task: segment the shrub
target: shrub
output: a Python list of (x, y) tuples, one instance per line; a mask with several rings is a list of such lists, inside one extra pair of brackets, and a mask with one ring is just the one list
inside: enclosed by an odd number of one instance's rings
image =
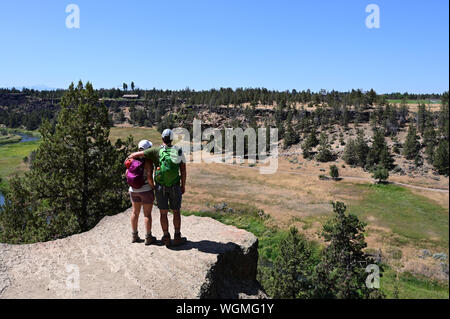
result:
[(382, 166), (377, 166), (377, 167), (374, 171), (372, 177), (377, 180), (378, 180), (378, 183), (386, 182), (388, 180), (389, 176), (389, 171), (385, 168)]
[(330, 176), (335, 180), (337, 180), (339, 178), (339, 174), (338, 167), (335, 165), (331, 165), (330, 168)]

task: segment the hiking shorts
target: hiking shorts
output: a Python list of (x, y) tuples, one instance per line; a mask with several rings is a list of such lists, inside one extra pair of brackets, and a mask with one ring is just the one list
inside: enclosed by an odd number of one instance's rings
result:
[(147, 191), (145, 192), (130, 192), (130, 198), (133, 203), (149, 204), (153, 204), (154, 202), (154, 195), (153, 191)]
[(155, 185), (155, 192), (157, 201), (157, 205), (160, 210), (180, 210), (181, 208), (182, 197), (181, 186), (177, 184), (170, 187), (163, 186), (157, 183)]

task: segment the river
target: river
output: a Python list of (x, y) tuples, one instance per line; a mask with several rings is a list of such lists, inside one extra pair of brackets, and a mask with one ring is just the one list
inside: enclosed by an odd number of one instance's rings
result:
[[(21, 141), (17, 143), (21, 143), (35, 141), (40, 140), (38, 139), (40, 138), (29, 135), (21, 133), (13, 133), (22, 137)], [(0, 205), (1, 207), (4, 203), (4, 197), (0, 192)], [(0, 147), (2, 147), (1, 145)]]

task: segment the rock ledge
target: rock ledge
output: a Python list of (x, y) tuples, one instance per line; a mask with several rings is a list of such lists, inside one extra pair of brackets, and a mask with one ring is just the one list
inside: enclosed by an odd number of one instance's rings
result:
[[(194, 216), (182, 217), (182, 231), (184, 236), (188, 237), (188, 243), (180, 247), (169, 249), (159, 244), (148, 246), (130, 243), (130, 209), (123, 213), (113, 216), (106, 217), (93, 229), (85, 233), (50, 242), (27, 245), (14, 245), (0, 244), (0, 298), (182, 298), (266, 298), (256, 279), (258, 252), (258, 239), (252, 234), (238, 228), (224, 225), (210, 218), (203, 218)], [(159, 222), (159, 213), (154, 209), (153, 216), (153, 234), (159, 239), (162, 235)], [(142, 214), (139, 221), (139, 230), (142, 238), (144, 235)]]

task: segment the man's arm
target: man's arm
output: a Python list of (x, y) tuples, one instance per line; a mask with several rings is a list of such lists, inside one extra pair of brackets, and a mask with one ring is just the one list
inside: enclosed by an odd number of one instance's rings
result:
[(185, 193), (186, 179), (187, 174), (186, 173), (186, 164), (187, 163), (184, 162), (180, 163), (181, 183), (181, 189), (183, 195)]
[(128, 158), (137, 159), (146, 157), (145, 156), (143, 150), (142, 152), (138, 152), (132, 153), (132, 154), (128, 156)]

